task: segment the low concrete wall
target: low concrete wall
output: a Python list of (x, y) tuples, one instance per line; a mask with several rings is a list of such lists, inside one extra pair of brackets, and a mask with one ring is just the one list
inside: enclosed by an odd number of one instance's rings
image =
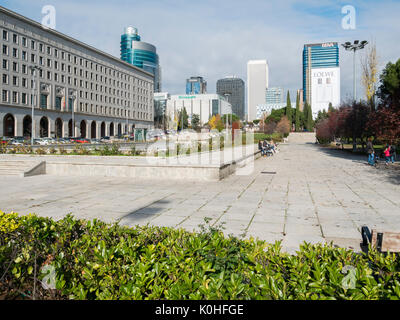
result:
[(89, 176), (112, 177), (125, 177), (132, 178), (155, 179), (192, 180), (199, 180), (208, 181), (219, 180), (219, 167), (202, 167), (180, 166), (157, 166), (105, 164), (76, 163), (64, 162), (47, 162), (46, 168), (47, 174), (61, 176)]
[(46, 163), (45, 161), (41, 161), (40, 163), (36, 165), (32, 168), (26, 171), (21, 175), (24, 177), (28, 177), (37, 175), (46, 174)]

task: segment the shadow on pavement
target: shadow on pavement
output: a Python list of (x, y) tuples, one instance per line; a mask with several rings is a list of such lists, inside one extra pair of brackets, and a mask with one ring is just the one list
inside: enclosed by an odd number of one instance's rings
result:
[[(389, 182), (396, 185), (400, 185), (400, 165), (398, 161), (393, 164), (390, 163), (387, 167), (382, 159), (381, 159), (376, 167), (371, 167), (372, 171), (377, 175), (377, 179), (384, 179)], [(326, 154), (330, 156), (339, 158), (351, 161), (354, 163), (364, 164), (366, 166), (370, 167), (370, 166), (367, 161), (367, 154), (361, 154), (355, 153), (355, 154), (345, 150), (335, 149), (324, 147), (319, 146), (319, 150)]]

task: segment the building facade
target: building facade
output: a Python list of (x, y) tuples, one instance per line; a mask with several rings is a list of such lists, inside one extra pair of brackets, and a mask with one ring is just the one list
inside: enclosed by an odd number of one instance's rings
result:
[(272, 87), (266, 89), (266, 104), (279, 104), (284, 102), (284, 92), (283, 88), (279, 87)]
[(164, 92), (160, 93), (154, 93), (154, 103), (155, 117), (154, 115), (155, 123), (155, 127), (157, 128), (166, 129), (166, 117), (167, 103), (170, 98), (170, 94), (167, 92)]
[[(1, 65), (0, 136), (21, 136), (30, 137), (34, 130), (34, 137), (55, 137), (78, 136), (89, 138), (96, 138), (133, 132), (137, 128), (152, 128), (154, 119), (153, 94), (154, 79), (153, 75), (108, 54), (51, 29), (45, 29), (38, 23), (0, 6)], [(32, 66), (41, 68), (32, 73)], [(34, 109), (34, 118), (32, 122), (32, 105)]]
[(339, 48), (337, 42), (326, 43), (308, 44), (304, 45), (303, 54), (303, 102), (308, 102), (311, 106), (314, 115), (323, 109), (327, 109), (330, 102), (334, 106), (338, 106), (340, 103), (340, 78), (339, 55)]
[(200, 125), (205, 125), (215, 114), (223, 115), (232, 113), (232, 106), (226, 99), (226, 98), (217, 94), (200, 94), (198, 95), (171, 95), (169, 100), (167, 102), (167, 116), (169, 124), (169, 128), (176, 128), (178, 113), (184, 108), (185, 108), (189, 118), (189, 124), (191, 119), (194, 114), (198, 115), (200, 119)]
[(137, 29), (133, 27), (127, 27), (124, 33), (121, 37), (121, 59), (124, 61), (144, 70), (154, 75), (154, 92), (161, 92), (161, 73), (159, 61), (159, 57), (156, 51), (156, 47), (154, 45), (144, 42), (142, 42)]
[(266, 100), (266, 90), (268, 87), (268, 64), (266, 60), (249, 60), (247, 66), (247, 111), (248, 121), (252, 121), (257, 119), (257, 105), (265, 104)]
[(235, 77), (226, 77), (226, 78), (218, 80), (216, 84), (216, 91), (218, 95), (225, 96), (227, 100), (232, 106), (232, 112), (236, 115), (242, 120), (246, 119), (245, 118), (245, 84), (243, 80), (239, 78)]
[(187, 95), (198, 94), (206, 94), (207, 92), (207, 83), (203, 78), (203, 77), (198, 76), (196, 77), (190, 77), (190, 78), (186, 80), (186, 93)]

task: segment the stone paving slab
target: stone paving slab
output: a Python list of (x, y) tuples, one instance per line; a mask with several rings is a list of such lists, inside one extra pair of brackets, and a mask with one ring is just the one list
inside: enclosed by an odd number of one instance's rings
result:
[[(309, 141), (293, 141), (279, 146), (280, 152), (272, 157), (258, 159), (254, 163), (254, 170), (248, 175), (234, 174), (220, 181), (199, 182), (193, 181), (166, 181), (105, 177), (61, 177), (46, 175), (23, 178), (15, 176), (0, 176), (0, 210), (7, 212), (15, 211), (24, 214), (35, 212), (40, 215), (53, 217), (59, 219), (70, 213), (79, 218), (91, 219), (96, 218), (109, 222), (119, 221), (125, 225), (152, 225), (199, 230), (206, 216), (211, 218), (210, 224), (215, 227), (223, 223), (225, 234), (257, 238), (271, 242), (282, 240), (282, 250), (293, 253), (303, 241), (329, 243), (359, 251), (361, 242), (360, 227), (364, 225), (382, 230), (400, 232), (400, 177), (389, 170), (380, 171), (365, 164), (367, 157), (321, 148), (311, 143), (316, 139), (310, 135)], [(275, 172), (275, 174), (266, 174), (261, 172)]]

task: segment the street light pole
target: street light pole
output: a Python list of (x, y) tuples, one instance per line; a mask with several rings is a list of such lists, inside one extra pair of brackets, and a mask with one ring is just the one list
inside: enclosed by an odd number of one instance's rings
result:
[(35, 102), (35, 98), (36, 80), (35, 82), (36, 74), (36, 70), (41, 70), (41, 68), (35, 65), (31, 65), (30, 68), (32, 72), (33, 77), (32, 90), (32, 101), (31, 127), (31, 145), (32, 147), (34, 143), (35, 129), (34, 112)]
[(360, 42), (359, 40), (355, 40), (353, 44), (350, 42), (346, 42), (343, 44), (341, 45), (348, 51), (353, 51), (353, 87), (353, 100), (356, 101), (356, 61), (355, 57), (356, 55), (356, 51), (364, 48), (368, 43), (368, 41), (364, 40)]
[[(359, 40), (355, 40), (353, 44), (350, 42), (345, 42), (345, 43), (341, 45), (348, 51), (353, 51), (353, 100), (355, 103), (357, 98), (356, 95), (356, 58), (355, 60), (356, 55), (356, 51), (359, 50), (363, 49), (368, 43), (368, 41), (364, 40), (360, 42)], [(356, 143), (356, 139), (353, 134), (353, 153), (354, 151), (355, 153), (357, 144)]]

